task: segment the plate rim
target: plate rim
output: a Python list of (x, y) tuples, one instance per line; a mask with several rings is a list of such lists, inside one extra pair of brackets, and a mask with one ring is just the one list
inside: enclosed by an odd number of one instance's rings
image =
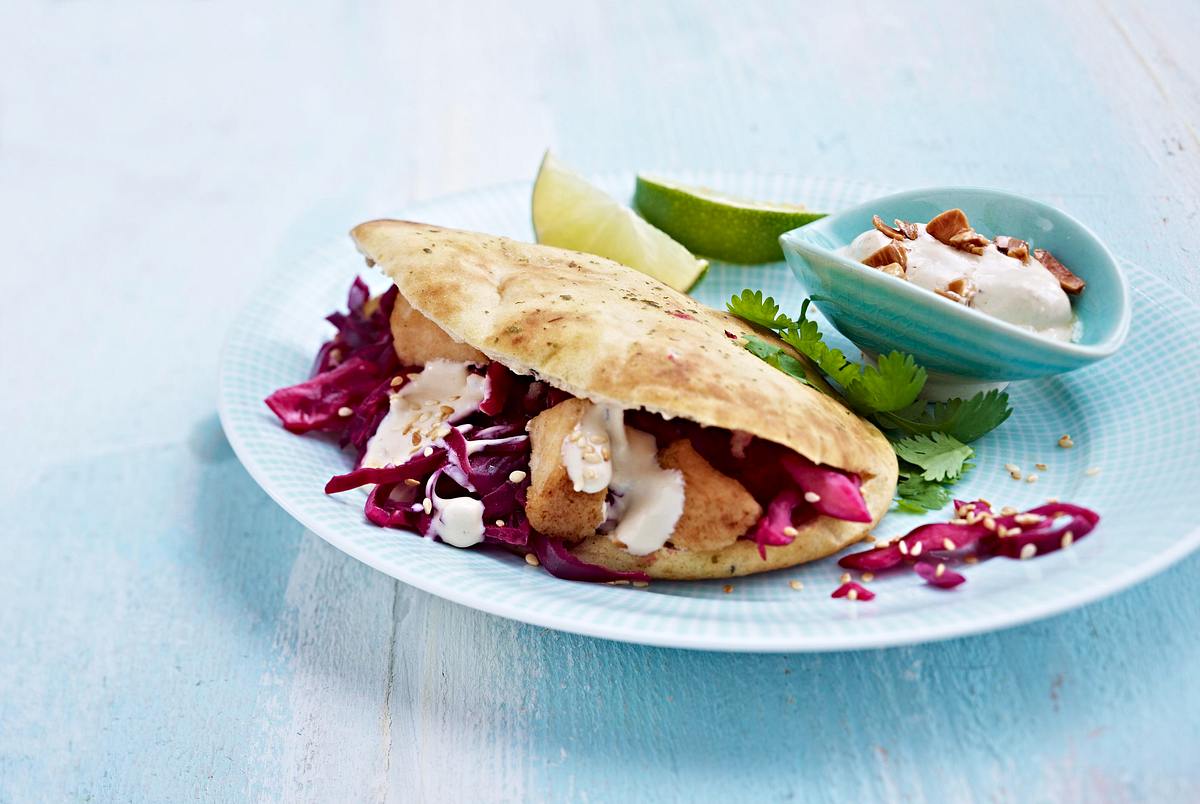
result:
[[(241, 307), (224, 335), (219, 357), (217, 410), (222, 429), (238, 460), (258, 486), (304, 528), (342, 552), (389, 577), (459, 605), (511, 620), (583, 636), (646, 646), (726, 652), (777, 653), (837, 652), (908, 646), (1011, 629), (1065, 613), (1123, 591), (1156, 574), (1200, 548), (1200, 521), (1166, 548), (1121, 571), (1075, 590), (1062, 590), (1014, 612), (1004, 608), (973, 618), (927, 619), (921, 627), (869, 630), (848, 628), (820, 633), (799, 631), (770, 634), (760, 632), (726, 633), (719, 635), (682, 633), (631, 624), (579, 619), (529, 605), (471, 593), (470, 586), (460, 586), (411, 570), (358, 544), (294, 504), (260, 461), (233, 419), (230, 380), (235, 340), (269, 297), (264, 291), (276, 285), (289, 268), (285, 267), (268, 272)], [(404, 204), (405, 211), (489, 193), (502, 193), (533, 184), (527, 181), (510, 181), (475, 187)], [(742, 178), (769, 177), (794, 181), (828, 181), (877, 188), (881, 185), (868, 181), (775, 172), (732, 171)], [(345, 244), (345, 235), (318, 242), (288, 265), (305, 264)], [(598, 176), (628, 175), (628, 171), (612, 171)], [(646, 620), (656, 624), (663, 614), (656, 614)], [(718, 172), (693, 170), (680, 172), (693, 174)]]

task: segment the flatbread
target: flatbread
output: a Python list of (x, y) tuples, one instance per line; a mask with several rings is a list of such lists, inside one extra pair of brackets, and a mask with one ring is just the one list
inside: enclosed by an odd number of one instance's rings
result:
[[(768, 548), (765, 562), (748, 539), (709, 554), (665, 548), (645, 557), (632, 556), (603, 536), (591, 537), (574, 549), (581, 558), (614, 569), (641, 569), (653, 577), (694, 579), (740, 575), (788, 566), (826, 556), (862, 538), (889, 508), (897, 478), (897, 460), (884, 435), (833, 397), (784, 374), (751, 354), (735, 340), (749, 333), (780, 347), (782, 342), (728, 314), (707, 307), (637, 271), (600, 257), (488, 235), (405, 221), (381, 220), (358, 225), (351, 235), (369, 262), (389, 276), (412, 306), (460, 342), (467, 343), (517, 373), (532, 374), (576, 396), (629, 409), (641, 408), (670, 418), (680, 417), (708, 426), (744, 431), (792, 449), (812, 461), (859, 474), (873, 523), (852, 523), (821, 516), (804, 527), (792, 545)], [(825, 384), (810, 365), (810, 380)]]

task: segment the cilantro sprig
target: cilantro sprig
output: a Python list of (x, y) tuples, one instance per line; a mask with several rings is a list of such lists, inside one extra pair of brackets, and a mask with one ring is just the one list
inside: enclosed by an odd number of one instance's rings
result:
[[(827, 345), (817, 324), (806, 317), (811, 300), (805, 298), (798, 319), (783, 314), (773, 298), (748, 289), (730, 299), (726, 309), (741, 319), (776, 332), (781, 340), (816, 365), (820, 372), (836, 384), (851, 407), (889, 432), (900, 463), (900, 481), (897, 488), (897, 506), (903, 510), (919, 512), (941, 509), (950, 499), (949, 487), (969, 469), (974, 450), (968, 445), (1002, 424), (1012, 414), (1007, 394), (996, 390), (979, 393), (966, 400), (956, 398), (933, 404), (917, 399), (928, 378), (925, 369), (917, 365), (912, 356), (895, 350), (878, 358), (875, 366), (854, 363), (838, 349)], [(810, 385), (803, 363), (785, 350), (752, 336), (746, 336), (746, 348), (765, 362)]]

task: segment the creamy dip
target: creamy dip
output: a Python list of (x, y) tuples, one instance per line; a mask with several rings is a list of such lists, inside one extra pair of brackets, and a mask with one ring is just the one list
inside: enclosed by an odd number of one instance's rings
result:
[[(663, 469), (658, 465), (656, 440), (652, 435), (625, 426), (621, 407), (590, 404), (578, 424), (563, 441), (562, 450), (563, 463), (576, 491), (593, 493), (609, 489), (614, 492), (614, 512), (619, 521), (609, 538), (621, 542), (632, 555), (646, 555), (660, 549), (668, 540), (683, 511), (684, 485), (682, 473), (677, 470)], [(603, 518), (610, 516), (606, 502)]]
[(438, 515), (432, 524), (431, 533), (439, 537), (442, 541), (457, 547), (464, 548), (470, 547), (484, 541), (484, 526), (483, 519), (484, 507), (482, 501), (471, 497), (458, 497), (456, 498), (441, 498), (438, 502)]
[(431, 360), (422, 371), (390, 395), (388, 412), (367, 444), (362, 466), (375, 468), (402, 464), (418, 452), (447, 434), (450, 425), (475, 411), (486, 395), (488, 384), (486, 377), (470, 372), (469, 364), (440, 360)]
[(1068, 342), (1074, 340), (1075, 322), (1069, 298), (1061, 287), (1058, 279), (1032, 256), (1025, 262), (1002, 253), (994, 243), (988, 243), (981, 256), (948, 246), (927, 233), (925, 224), (915, 224), (919, 234), (915, 240), (894, 240), (874, 228), (861, 234), (840, 252), (859, 263), (889, 243), (907, 250), (907, 280), (930, 291), (944, 290), (955, 280), (965, 278), (975, 286), (977, 293), (969, 302), (970, 306), (984, 313), (1053, 339)]

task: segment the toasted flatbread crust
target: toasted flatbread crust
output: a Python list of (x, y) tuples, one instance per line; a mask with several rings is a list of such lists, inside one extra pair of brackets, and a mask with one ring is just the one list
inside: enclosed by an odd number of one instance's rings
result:
[[(642, 408), (669, 418), (681, 417), (703, 425), (744, 431), (789, 448), (813, 461), (859, 474), (873, 523), (851, 523), (819, 516), (787, 547), (769, 547), (765, 562), (747, 539), (715, 552), (694, 552), (665, 548), (645, 557), (632, 556), (603, 536), (593, 536), (573, 549), (581, 558), (614, 569), (641, 569), (653, 577), (685, 579), (728, 577), (790, 566), (823, 557), (861, 539), (889, 508), (897, 478), (896, 457), (884, 436), (829, 395), (785, 375), (748, 352), (735, 339), (750, 333), (780, 347), (782, 342), (728, 314), (707, 307), (630, 268), (600, 257), (488, 235), (413, 222), (382, 220), (360, 224), (351, 233), (361, 253), (394, 281), (408, 302), (458, 341), (467, 343), (518, 373), (532, 374), (576, 396), (629, 409)], [(809, 372), (812, 382), (824, 384), (815, 371)]]

